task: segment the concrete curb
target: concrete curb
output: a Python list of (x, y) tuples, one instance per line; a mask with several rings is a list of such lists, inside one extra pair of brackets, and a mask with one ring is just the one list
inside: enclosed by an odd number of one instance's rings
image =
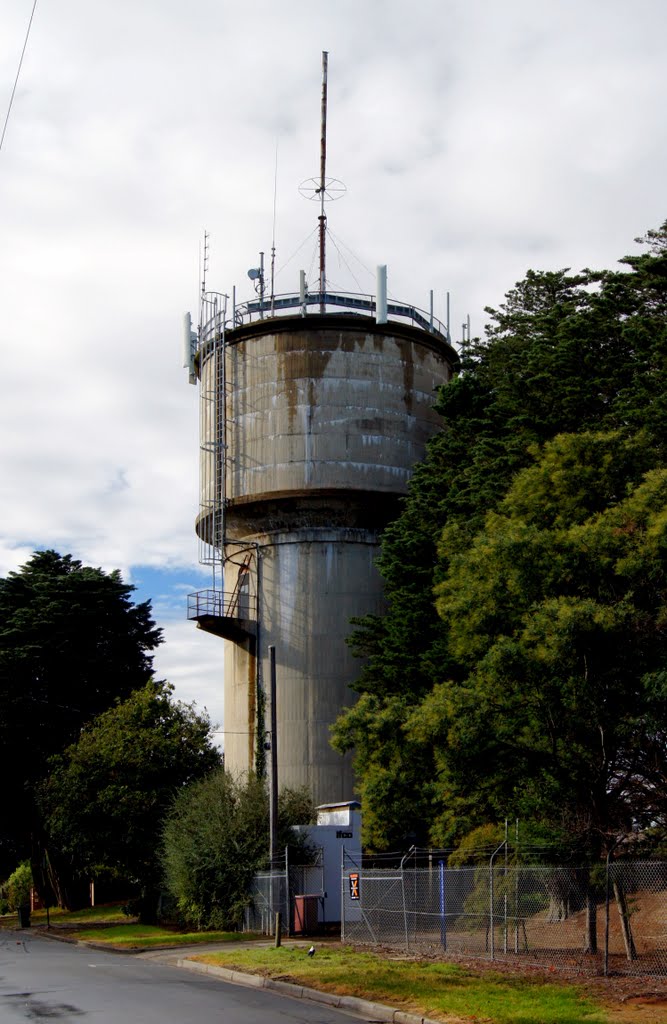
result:
[(185, 958), (175, 960), (176, 966), (199, 973), (207, 974), (232, 983), (257, 988), (262, 988), (295, 998), (322, 1003), (343, 1010), (358, 1014), (374, 1021), (380, 1021), (387, 1024), (442, 1024), (431, 1019), (399, 1010), (360, 998), (349, 996), (342, 996), (256, 975), (249, 974), (199, 962)]

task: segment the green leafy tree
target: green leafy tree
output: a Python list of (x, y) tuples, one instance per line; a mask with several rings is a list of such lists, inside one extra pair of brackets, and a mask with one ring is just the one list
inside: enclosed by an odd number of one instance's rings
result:
[(82, 565), (79, 561), (51, 550), (37, 552), (21, 569), (0, 580), (0, 768), (3, 780), (3, 813), (0, 828), (0, 870), (9, 868), (22, 857), (32, 855), (35, 866), (42, 862), (42, 826), (34, 804), (35, 783), (45, 774), (48, 759), (74, 741), (87, 721), (146, 684), (152, 673), (151, 652), (161, 643), (161, 632), (152, 620), (149, 602), (132, 604), (133, 587), (123, 583), (120, 574)]
[[(200, 929), (239, 928), (253, 875), (268, 864), (269, 807), (265, 782), (254, 775), (239, 780), (221, 769), (177, 795), (164, 828), (162, 861), (166, 885), (186, 922)], [(292, 832), (291, 825), (311, 823), (314, 819), (314, 806), (305, 791), (284, 789), (279, 795), (278, 818), (278, 847), (291, 846), (295, 855), (305, 856), (304, 841)]]
[[(624, 259), (621, 271), (529, 272), (497, 310), (487, 309), (490, 319), (484, 341), (477, 340), (462, 353), (460, 376), (441, 390), (437, 405), (444, 429), (429, 443), (425, 459), (417, 466), (400, 517), (385, 530), (379, 564), (388, 601), (388, 614), (358, 621), (349, 643), (365, 661), (355, 686), (361, 698), (341, 715), (334, 730), (334, 745), (341, 751), (353, 748), (364, 813), (364, 839), (374, 849), (406, 846), (406, 839), (427, 842), (437, 811), (437, 766), (428, 744), (414, 742), (406, 724), (412, 712), (445, 679), (458, 678), (461, 672), (449, 642), (449, 625), (437, 613), (432, 592), (448, 572), (449, 557), (481, 530), (488, 512), (498, 509), (516, 473), (532, 463), (543, 444), (560, 433), (590, 429), (643, 431), (658, 466), (667, 460), (667, 225), (640, 240), (647, 251)], [(462, 833), (479, 823), (478, 819), (461, 822)], [(445, 525), (449, 528), (448, 544), (438, 546)]]
[(537, 464), (519, 473), (497, 512), (488, 513), (483, 529), (466, 543), (457, 525), (446, 528), (441, 543), (448, 552), (448, 572), (437, 588), (437, 610), (448, 626), (449, 652), (459, 668), (457, 676), (436, 685), (406, 722), (408, 736), (433, 748), (438, 774), (438, 812), (432, 832), (440, 840), (452, 839), (464, 821), (519, 817), (554, 822), (585, 855), (594, 859), (615, 836), (667, 821), (667, 713), (665, 613), (667, 606), (667, 468), (649, 468), (656, 453), (643, 434), (627, 440), (618, 432), (562, 435), (547, 444)]
[(143, 921), (154, 918), (160, 884), (159, 849), (163, 819), (177, 791), (203, 777), (220, 764), (220, 754), (210, 741), (210, 722), (206, 714), (172, 698), (173, 688), (165, 683), (152, 681), (92, 721), (83, 731), (77, 743), (50, 760), (50, 774), (40, 787), (39, 802), (50, 839), (74, 876), (85, 880), (107, 876), (123, 879), (142, 890), (141, 913)]

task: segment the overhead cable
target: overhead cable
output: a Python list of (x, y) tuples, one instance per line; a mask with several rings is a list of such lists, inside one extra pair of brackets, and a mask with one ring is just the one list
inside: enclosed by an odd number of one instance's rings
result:
[(36, 6), (38, 0), (33, 0), (33, 4), (26, 34), (12, 91), (0, 139), (0, 151), (3, 144), (12, 107), (14, 98), (18, 83), (23, 61), (27, 46)]

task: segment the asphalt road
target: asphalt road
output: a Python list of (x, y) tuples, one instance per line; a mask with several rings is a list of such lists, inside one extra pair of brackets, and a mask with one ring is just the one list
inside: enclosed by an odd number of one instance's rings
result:
[(0, 1024), (15, 1024), (27, 1021), (45, 1021), (99, 1024), (307, 1024), (350, 1024), (350, 1016), (325, 1006), (278, 995), (273, 992), (240, 987), (168, 965), (159, 960), (110, 953), (30, 935), (26, 932), (4, 932), (0, 933)]

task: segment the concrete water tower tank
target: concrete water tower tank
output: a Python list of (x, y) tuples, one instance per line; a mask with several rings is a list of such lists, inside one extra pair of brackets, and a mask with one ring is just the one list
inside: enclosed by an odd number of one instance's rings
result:
[(239, 773), (254, 769), (263, 761), (268, 718), (269, 648), (275, 648), (277, 687), (277, 753), (279, 786), (309, 786), (318, 804), (350, 800), (355, 790), (350, 760), (330, 748), (330, 728), (342, 709), (355, 700), (351, 685), (361, 668), (346, 644), (351, 618), (384, 611), (382, 581), (375, 566), (381, 531), (396, 512), (414, 466), (423, 456), (426, 442), (441, 425), (433, 408), (438, 388), (449, 380), (458, 359), (445, 326), (413, 305), (386, 301), (386, 273), (379, 267), (376, 295), (353, 295), (326, 288), (324, 200), (331, 180), (325, 177), (326, 53), (324, 57), (320, 178), (312, 190), (320, 205), (320, 273), (318, 286), (309, 294), (302, 273), (299, 293), (265, 297), (263, 266), (252, 271), (259, 298), (242, 304), (222, 294), (203, 291), (198, 333), (186, 322), (186, 366), (200, 386), (200, 560), (213, 566), (214, 587), (190, 596), (188, 616), (224, 640), (224, 748), (226, 769)]
[(269, 645), (275, 646), (277, 670), (278, 771), (281, 786), (311, 786), (317, 803), (350, 800), (354, 790), (350, 761), (331, 749), (328, 732), (341, 710), (355, 699), (350, 687), (360, 671), (345, 642), (352, 617), (383, 612), (382, 583), (375, 566), (381, 530), (396, 512), (414, 466), (422, 457), (427, 439), (440, 427), (433, 406), (438, 388), (449, 380), (457, 359), (442, 325), (410, 305), (388, 304), (386, 322), (377, 314), (375, 298), (317, 292), (308, 296), (281, 296), (270, 310), (268, 300), (249, 302), (230, 311), (210, 293), (206, 301), (209, 312), (196, 343), (193, 365), (201, 387), (201, 508), (196, 529), (213, 562), (218, 551), (224, 580), (220, 588), (190, 595), (189, 616), (225, 640), (224, 693), (225, 764), (236, 773), (254, 769), (268, 728), (265, 695), (269, 677)]

